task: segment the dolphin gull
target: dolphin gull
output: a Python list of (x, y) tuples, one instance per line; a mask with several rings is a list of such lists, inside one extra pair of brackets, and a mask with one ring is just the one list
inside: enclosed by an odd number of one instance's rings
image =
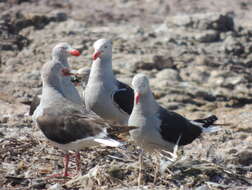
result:
[(134, 91), (128, 85), (121, 82), (116, 79), (112, 70), (112, 41), (105, 39), (100, 39), (95, 42), (93, 46), (94, 48), (93, 61), (89, 78), (85, 91), (85, 103), (88, 109), (93, 111), (101, 117), (105, 119), (117, 122), (121, 124), (127, 124), (129, 116), (132, 110), (134, 101)]

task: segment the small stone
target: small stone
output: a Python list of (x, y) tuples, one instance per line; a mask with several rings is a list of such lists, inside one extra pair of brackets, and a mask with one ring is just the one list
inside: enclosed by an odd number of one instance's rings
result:
[(46, 185), (45, 181), (43, 180), (37, 179), (32, 181), (32, 186), (31, 184), (32, 189), (45, 189)]
[(235, 26), (233, 17), (228, 13), (221, 14), (219, 13), (200, 13), (198, 14), (187, 14), (181, 15), (171, 16), (166, 19), (167, 28), (176, 27), (195, 28), (193, 29), (207, 30), (209, 29), (218, 31), (223, 32), (231, 31), (234, 30), (234, 26)]
[(212, 30), (208, 30), (206, 31), (202, 31), (199, 33), (195, 35), (195, 39), (198, 41), (203, 43), (207, 43), (216, 42), (220, 40), (219, 33), (216, 31)]
[(56, 183), (56, 184), (52, 185), (47, 189), (49, 190), (63, 190), (63, 188), (60, 184)]
[(58, 12), (58, 14), (57, 12), (55, 18), (57, 22), (59, 22), (66, 21), (68, 17), (66, 13), (62, 12)]
[(250, 151), (245, 150), (245, 151), (240, 152), (237, 156), (237, 157), (236, 161), (240, 164), (243, 165), (248, 166), (252, 164), (252, 152)]
[(158, 81), (162, 80), (166, 80), (173, 83), (173, 82), (180, 81), (181, 81), (181, 79), (178, 73), (179, 72), (173, 69), (163, 69), (163, 70), (157, 73), (156, 77)]
[(9, 119), (9, 116), (5, 115), (3, 115), (0, 119), (0, 123), (7, 123)]
[(16, 58), (11, 58), (7, 60), (6, 64), (9, 65), (13, 65), (11, 66), (18, 65), (22, 65), (23, 64), (21, 60)]
[(202, 185), (196, 188), (194, 189), (197, 190), (210, 190), (210, 188), (206, 185)]

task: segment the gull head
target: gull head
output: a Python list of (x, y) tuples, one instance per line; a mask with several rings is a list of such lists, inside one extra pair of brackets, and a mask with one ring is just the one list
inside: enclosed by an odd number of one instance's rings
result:
[(140, 97), (145, 94), (149, 91), (149, 81), (146, 75), (145, 75), (141, 73), (136, 75), (135, 75), (132, 81), (132, 86), (134, 90), (135, 96), (135, 103), (138, 104), (140, 100)]
[(52, 56), (55, 58), (55, 57), (58, 58), (63, 57), (65, 58), (69, 56), (70, 55), (75, 56), (79, 56), (80, 54), (80, 52), (69, 45), (68, 43), (63, 42), (58, 44), (53, 48), (52, 52)]
[(103, 58), (112, 56), (112, 41), (110, 40), (104, 39), (100, 39), (98, 40), (93, 44), (94, 52), (92, 56), (92, 59), (95, 60), (99, 58), (101, 59)]

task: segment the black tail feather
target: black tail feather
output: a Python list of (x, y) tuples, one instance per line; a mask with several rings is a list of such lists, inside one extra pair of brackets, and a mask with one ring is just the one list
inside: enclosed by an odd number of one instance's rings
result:
[(193, 120), (196, 122), (204, 124), (203, 125), (203, 127), (207, 128), (208, 127), (214, 124), (214, 122), (218, 120), (217, 116), (216, 115), (212, 115), (206, 118)]

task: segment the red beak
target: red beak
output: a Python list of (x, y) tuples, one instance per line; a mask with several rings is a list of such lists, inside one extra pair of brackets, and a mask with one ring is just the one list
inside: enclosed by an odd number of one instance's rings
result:
[(92, 59), (95, 60), (99, 57), (100, 57), (101, 53), (102, 52), (98, 51), (96, 52), (92, 55)]
[(80, 56), (80, 52), (78, 50), (74, 49), (69, 51), (71, 55), (76, 56)]
[(135, 95), (135, 103), (138, 104), (140, 100), (140, 93), (136, 92)]
[(63, 68), (61, 71), (63, 76), (68, 76), (73, 75), (68, 68)]

